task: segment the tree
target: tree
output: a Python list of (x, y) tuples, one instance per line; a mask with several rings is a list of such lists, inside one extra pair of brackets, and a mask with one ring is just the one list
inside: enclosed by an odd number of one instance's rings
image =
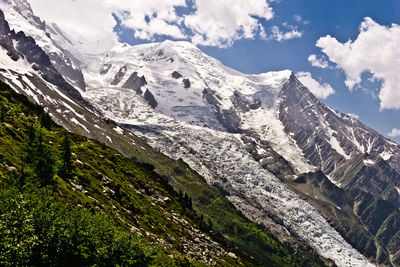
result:
[(73, 175), (73, 162), (71, 146), (69, 137), (68, 133), (66, 133), (63, 138), (61, 142), (61, 149), (60, 147), (61, 152), (61, 156), (62, 166), (59, 171), (59, 176), (64, 179), (71, 178)]
[(36, 150), (36, 144), (37, 146), (36, 139), (36, 132), (34, 127), (31, 123), (27, 130), (27, 139), (24, 150), (25, 156), (24, 154), (23, 159), (26, 164), (30, 164), (33, 162), (33, 158)]
[(47, 128), (45, 129), (51, 130), (51, 118), (49, 114), (43, 110), (40, 115), (40, 124), (42, 128)]
[(4, 122), (6, 114), (6, 108), (2, 105), (1, 104), (0, 111), (0, 122)]
[(183, 203), (185, 207), (191, 210), (193, 209), (192, 205), (192, 201), (191, 197), (189, 197), (187, 193), (185, 193), (183, 201), (185, 202)]
[(35, 173), (42, 187), (54, 184), (54, 167), (55, 163), (50, 150), (43, 142), (43, 137), (41, 132), (37, 139), (37, 147), (35, 152), (33, 156), (34, 158), (33, 162), (34, 168)]

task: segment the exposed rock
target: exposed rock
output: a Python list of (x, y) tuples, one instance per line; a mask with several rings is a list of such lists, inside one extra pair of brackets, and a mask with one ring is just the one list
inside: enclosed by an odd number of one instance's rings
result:
[[(58, 53), (49, 53), (49, 58), (50, 56), (51, 61), (57, 70), (73, 84), (80, 88), (80, 89), (84, 91), (86, 87), (86, 85), (83, 74), (79, 68), (74, 68), (72, 63), (69, 57), (63, 57), (58, 54)], [(65, 53), (67, 53), (66, 50)]]
[(320, 101), (303, 85), (302, 85), (292, 73), (289, 80), (283, 87), (279, 94), (282, 99), (279, 109), (279, 118), (285, 126), (285, 132), (290, 134), (297, 144), (303, 151), (306, 157), (311, 165), (320, 167), (325, 174), (330, 174), (341, 164), (347, 159), (366, 152), (377, 155), (390, 152), (393, 156), (388, 160), (391, 166), (398, 172), (400, 171), (400, 145), (394, 144), (374, 130), (367, 127), (357, 120), (330, 108)]
[(153, 95), (147, 88), (144, 94), (144, 98), (147, 102), (152, 108), (156, 108), (158, 104)]
[(182, 76), (179, 72), (175, 71), (170, 75), (174, 78), (177, 79), (178, 79), (182, 77)]
[(213, 107), (216, 113), (217, 120), (226, 128), (228, 132), (233, 133), (239, 133), (243, 131), (240, 128), (240, 119), (234, 109), (222, 110), (220, 108), (221, 104), (218, 99), (215, 95), (215, 92), (211, 89), (206, 87), (203, 91), (203, 98), (205, 98), (209, 104)]
[(112, 66), (112, 64), (103, 64), (103, 65), (100, 71), (100, 74), (103, 75), (107, 74), (110, 69)]
[(133, 89), (137, 94), (141, 94), (143, 93), (141, 89), (141, 87), (147, 84), (146, 80), (144, 76), (139, 77), (137, 74), (137, 72), (134, 72), (127, 80), (122, 87), (125, 88)]
[(113, 81), (112, 80), (111, 85), (116, 85), (120, 83), (120, 82), (123, 78), (127, 70), (127, 66), (125, 65), (123, 66), (122, 66), (116, 74)]
[[(25, 33), (21, 31), (16, 34), (14, 30), (10, 30), (8, 23), (4, 18), (4, 14), (0, 9), (0, 45), (8, 51), (8, 55), (14, 60), (18, 60), (20, 57), (24, 57), (30, 64), (34, 65), (34, 69), (40, 72), (43, 79), (50, 83), (59, 87), (68, 95), (74, 99), (82, 103), (86, 103), (83, 99), (78, 91), (66, 81), (53, 65), (48, 55), (38, 46), (33, 38), (25, 35)], [(14, 48), (14, 43), (16, 44)]]
[(183, 82), (184, 88), (190, 88), (191, 84), (190, 85), (190, 80), (188, 78), (184, 78), (186, 79), (183, 79)]

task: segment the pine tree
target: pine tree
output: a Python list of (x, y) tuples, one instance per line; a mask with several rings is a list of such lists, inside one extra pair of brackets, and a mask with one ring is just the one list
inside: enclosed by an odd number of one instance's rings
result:
[(27, 130), (27, 141), (24, 150), (25, 155), (23, 157), (24, 161), (26, 164), (30, 164), (33, 162), (33, 158), (36, 150), (36, 144), (37, 146), (36, 139), (36, 132), (34, 127), (33, 126), (31, 123)]
[(42, 111), (40, 115), (40, 124), (42, 128), (47, 128), (45, 129), (51, 130), (51, 121), (52, 123), (50, 115), (48, 113), (44, 111)]
[(0, 111), (0, 122), (4, 122), (5, 121), (6, 113), (6, 108), (2, 105), (1, 104)]
[(59, 170), (59, 176), (63, 178), (64, 179), (71, 178), (73, 175), (73, 162), (71, 146), (69, 137), (67, 133), (66, 133), (63, 138), (61, 144), (61, 149), (60, 147), (61, 153), (62, 168)]
[(39, 180), (41, 186), (43, 187), (49, 185), (53, 185), (55, 181), (54, 178), (54, 165), (55, 163), (50, 150), (43, 142), (43, 137), (41, 132), (37, 139), (37, 146), (36, 150), (34, 154), (34, 162), (33, 160), (35, 174)]

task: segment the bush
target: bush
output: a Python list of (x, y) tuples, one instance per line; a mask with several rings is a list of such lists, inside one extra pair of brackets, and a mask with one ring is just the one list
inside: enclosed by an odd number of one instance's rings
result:
[(0, 266), (18, 265), (47, 266), (87, 266), (91, 265), (104, 266), (126, 265), (133, 266), (146, 266), (151, 264), (156, 258), (158, 250), (143, 242), (128, 232), (121, 231), (116, 227), (114, 222), (104, 215), (97, 214), (80, 207), (71, 207), (54, 197), (54, 193), (49, 188), (38, 188), (32, 187), (24, 192), (20, 192), (16, 187), (3, 182), (0, 186)]

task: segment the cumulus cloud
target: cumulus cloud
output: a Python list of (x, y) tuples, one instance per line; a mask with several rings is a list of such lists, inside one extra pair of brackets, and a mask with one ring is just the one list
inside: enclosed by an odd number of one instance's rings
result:
[(258, 34), (265, 34), (262, 30), (262, 26), (258, 19), (270, 20), (273, 16), (273, 11), (266, 0), (216, 0), (212, 1), (208, 0), (195, 0), (194, 3), (195, 12), (186, 16), (184, 20), (185, 25), (193, 32), (191, 39), (193, 43), (202, 45), (217, 46), (224, 47), (232, 45), (234, 41), (241, 39), (253, 39)]
[(124, 0), (103, 0), (106, 9), (114, 13), (121, 21), (122, 25), (130, 29), (134, 30), (134, 38), (147, 39), (151, 40), (156, 35), (164, 35), (179, 39), (179, 38), (187, 38), (179, 26), (183, 19), (177, 15), (175, 8), (178, 7), (185, 7), (186, 3), (185, 0), (149, 0), (145, 1), (141, 0), (132, 0), (128, 1)]
[(83, 43), (89, 43), (92, 50), (97, 48), (95, 47), (98, 43), (100, 49), (102, 48), (107, 49), (113, 46), (118, 39), (116, 34), (113, 32), (116, 22), (111, 13), (106, 8), (104, 1), (94, 0), (79, 0), (75, 1), (69, 0), (57, 0), (57, 4), (49, 4), (49, 1), (43, 0), (29, 0), (35, 13), (47, 22), (56, 22), (59, 27), (70, 36), (74, 37), (73, 39), (79, 40)]
[(273, 26), (271, 29), (272, 32), (271, 39), (274, 39), (280, 42), (283, 41), (302, 37), (303, 33), (297, 30), (298, 29), (293, 29), (293, 28), (288, 31), (285, 32), (280, 30), (278, 26)]
[(331, 62), (336, 63), (338, 68), (342, 68), (346, 76), (345, 84), (351, 90), (358, 87), (362, 80), (361, 76), (363, 72), (370, 72), (374, 80), (382, 81), (379, 91), (380, 109), (400, 109), (400, 26), (393, 23), (390, 27), (381, 25), (370, 18), (366, 16), (359, 27), (360, 32), (357, 38), (353, 41), (350, 40), (344, 43), (339, 42), (337, 39), (329, 35), (322, 37), (317, 41), (316, 46), (322, 49), (322, 52), (326, 54)]
[[(217, 0), (213, 1), (205, 0), (129, 0), (57, 0), (57, 4), (49, 5), (49, 0), (29, 0), (38, 15), (48, 21), (56, 22), (65, 31), (78, 33), (82, 36), (93, 36), (98, 39), (104, 39), (104, 36), (110, 36), (115, 40), (115, 34), (113, 30), (116, 24), (113, 15), (117, 16), (123, 26), (133, 30), (135, 38), (151, 40), (158, 36), (165, 36), (177, 39), (185, 39), (199, 45), (226, 47), (231, 46), (236, 40), (245, 39), (252, 39), (258, 37), (267, 40), (267, 35), (261, 22), (273, 19), (274, 13), (267, 0)], [(277, 39), (284, 40), (296, 37), (299, 33), (295, 31), (286, 33), (277, 32)], [(181, 13), (177, 14), (177, 8), (181, 8)]]
[(307, 72), (298, 72), (295, 74), (299, 81), (305, 86), (317, 97), (323, 99), (325, 99), (330, 95), (335, 93), (335, 90), (327, 83), (320, 84), (322, 83), (320, 83), (312, 77), (311, 73)]
[(400, 137), (400, 129), (394, 128), (393, 128), (391, 132), (388, 133), (388, 136), (391, 137)]
[(308, 58), (308, 60), (311, 64), (312, 66), (321, 68), (326, 69), (324, 68), (329, 68), (329, 64), (326, 60), (322, 58), (318, 58), (315, 54), (311, 54)]

